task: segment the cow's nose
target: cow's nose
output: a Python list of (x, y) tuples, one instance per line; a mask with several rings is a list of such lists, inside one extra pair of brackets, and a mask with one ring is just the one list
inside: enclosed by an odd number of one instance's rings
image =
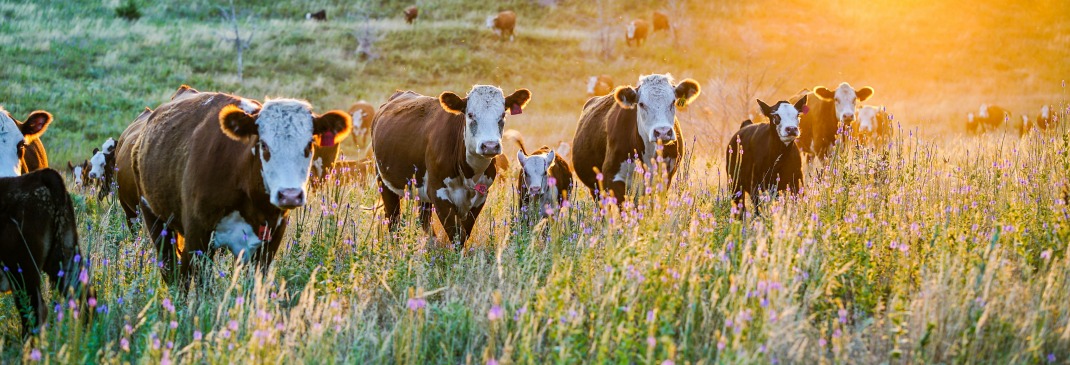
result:
[(495, 141), (488, 141), (481, 144), (481, 151), (483, 155), (490, 156), (500, 154), (501, 150), (501, 146), (499, 142)]
[(663, 141), (671, 141), (675, 139), (674, 132), (671, 127), (656, 127), (653, 132), (655, 139)]
[(854, 120), (854, 115), (851, 113), (844, 113), (842, 117), (843, 121), (845, 121), (849, 122)]
[(529, 194), (536, 194), (541, 192), (541, 187), (529, 186), (528, 189)]
[(95, 179), (99, 179), (100, 178), (99, 173), (93, 172), (91, 172), (88, 174), (89, 178)]
[(301, 189), (293, 188), (281, 189), (277, 194), (278, 206), (284, 209), (292, 209), (304, 205), (304, 191)]
[(799, 134), (799, 128), (794, 126), (787, 126), (789, 127), (785, 127), (785, 132), (789, 135), (794, 136), (798, 136)]

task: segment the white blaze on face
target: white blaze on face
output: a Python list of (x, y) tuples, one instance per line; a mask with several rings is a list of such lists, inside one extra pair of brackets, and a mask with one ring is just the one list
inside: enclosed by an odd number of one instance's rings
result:
[(74, 179), (75, 185), (81, 186), (84, 183), (82, 179), (83, 166), (81, 165), (77, 165), (79, 166), (74, 166), (72, 172)]
[(495, 21), (497, 20), (498, 16), (499, 15), (491, 15), (486, 18), (486, 22), (485, 25), (488, 29), (492, 29), (496, 35), (501, 35), (501, 30), (495, 27)]
[(21, 172), (21, 164), (19, 154), (20, 144), (25, 144), (25, 138), (17, 124), (3, 108), (0, 108), (0, 177), (7, 177), (20, 176)]
[(968, 113), (968, 123), (972, 124), (973, 122), (974, 124), (974, 115), (971, 111), (971, 113)]
[(262, 243), (260, 238), (252, 226), (246, 222), (239, 212), (233, 211), (222, 219), (216, 226), (213, 235), (213, 241), (212, 246), (215, 248), (227, 248), (232, 254), (246, 262), (251, 258), (252, 252), (260, 247)]
[(1048, 105), (1044, 105), (1041, 109), (1041, 117), (1044, 119), (1049, 119), (1050, 117), (1050, 106)]
[(854, 119), (858, 97), (856, 91), (848, 83), (844, 82), (839, 85), (835, 92), (834, 101), (837, 118), (840, 122), (846, 122)]
[(520, 193), (529, 195), (545, 193), (550, 188), (548, 169), (553, 165), (554, 161), (555, 152), (552, 150), (546, 153), (535, 154), (530, 156), (525, 156), (522, 151), (518, 151), (517, 157), (524, 172), (525, 183), (529, 191)]
[(988, 108), (987, 104), (981, 104), (978, 115), (981, 119), (986, 119), (989, 117)]
[(493, 179), (485, 175), (478, 175), (470, 179), (461, 177), (444, 179), (442, 188), (437, 189), (436, 196), (440, 199), (446, 200), (453, 204), (459, 214), (463, 215), (467, 215), (470, 211), (472, 207), (481, 206), (485, 203), (486, 196), (493, 181)]
[(871, 106), (866, 106), (859, 110), (858, 114), (859, 124), (859, 132), (867, 133), (872, 132), (876, 129), (877, 121), (876, 122), (877, 116), (879, 111), (875, 107)]
[(773, 114), (778, 118), (778, 123), (775, 124), (778, 135), (781, 141), (786, 144), (793, 142), (798, 136), (799, 130), (800, 116), (798, 111), (792, 104), (785, 102), (781, 102), (776, 105)]
[(596, 85), (598, 81), (598, 77), (596, 76), (591, 76), (588, 81), (587, 84), (587, 93), (590, 94), (594, 94)]
[(637, 27), (637, 26), (634, 20), (633, 22), (629, 23), (628, 27), (627, 28), (627, 38), (630, 39), (634, 39)]
[(91, 157), (89, 161), (90, 169), (88, 177), (92, 179), (103, 179), (106, 166), (106, 157), (104, 152), (99, 151)]
[[(655, 129), (668, 130), (675, 134), (674, 128), (676, 109), (676, 94), (671, 75), (654, 75), (642, 76), (636, 88), (637, 98), (637, 116), (638, 132), (644, 141), (646, 149), (644, 158), (649, 159), (654, 157), (652, 153), (656, 143)], [(674, 134), (670, 141), (676, 139)]]
[(280, 190), (297, 189), (305, 197), (312, 157), (310, 145), (313, 140), (313, 118), (310, 105), (306, 102), (289, 99), (275, 99), (266, 102), (260, 112), (256, 122), (258, 128), (259, 140), (262, 146), (260, 157), (262, 164), (261, 172), (268, 195), (272, 204), (278, 206)]
[[(466, 106), (464, 140), (469, 156), (484, 155), (481, 146), (485, 143), (496, 143), (500, 148), (505, 118), (505, 98), (501, 89), (497, 87), (484, 85), (477, 85), (468, 93)], [(480, 167), (472, 165), (473, 169)]]

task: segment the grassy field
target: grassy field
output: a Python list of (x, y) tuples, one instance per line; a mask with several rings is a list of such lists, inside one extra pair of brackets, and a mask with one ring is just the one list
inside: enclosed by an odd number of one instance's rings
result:
[[(584, 97), (585, 76), (606, 73), (624, 85), (644, 73), (667, 72), (701, 81), (704, 95), (680, 115), (686, 137), (698, 147), (672, 189), (656, 186), (618, 214), (603, 212), (585, 191), (578, 191), (571, 206), (536, 228), (515, 219), (514, 172), (494, 185), (488, 205), (467, 247), (448, 249), (410, 225), (394, 235), (384, 231), (383, 215), (365, 210), (379, 198), (371, 181), (320, 190), (311, 204), (293, 214), (286, 242), (267, 276), (257, 276), (222, 254), (205, 263), (211, 281), (185, 295), (161, 282), (151, 245), (125, 229), (119, 204), (73, 188), (83, 248), (95, 265), (92, 275), (100, 300), (92, 313), (77, 313), (61, 302), (41, 335), (22, 341), (12, 296), (0, 295), (0, 362), (113, 363), (666, 363), (1070, 363), (1070, 192), (1070, 132), (1066, 124), (1048, 133), (965, 135), (964, 116), (984, 101), (1033, 116), (1043, 103), (1055, 103), (1065, 121), (1070, 100), (1064, 81), (1070, 74), (1070, 2), (1049, 0), (1028, 3), (836, 0), (767, 2), (603, 1), (604, 23), (615, 37), (610, 58), (600, 56), (598, 1), (564, 1), (547, 8), (530, 1), (418, 0), (423, 12), (415, 27), (404, 24), (398, 12), (410, 2), (359, 1), (237, 1), (242, 29), (254, 34), (241, 82), (215, 0), (142, 4), (143, 19), (132, 23), (114, 17), (117, 0), (0, 2), (0, 103), (20, 119), (35, 108), (52, 111), (57, 119), (44, 138), (54, 165), (86, 157), (92, 147), (117, 134), (145, 107), (160, 105), (181, 84), (255, 97), (278, 96), (306, 98), (321, 112), (364, 99), (378, 105), (394, 89), (464, 92), (477, 82), (532, 90), (535, 97), (524, 114), (510, 117), (509, 127), (522, 131), (531, 145), (571, 139)], [(827, 166), (810, 168), (802, 196), (769, 200), (763, 218), (732, 219), (724, 172), (724, 141), (754, 109), (753, 97), (772, 102), (814, 85), (834, 86), (843, 80), (877, 89), (871, 104), (886, 104), (900, 126), (893, 143), (880, 149), (844, 148)], [(677, 39), (656, 33), (641, 50), (624, 47), (622, 23), (667, 8), (680, 26)], [(520, 13), (516, 43), (500, 42), (481, 24), (485, 15), (507, 7)], [(362, 60), (354, 54), (359, 35), (375, 32), (378, 59)], [(327, 8), (329, 23), (305, 22), (304, 12)], [(414, 221), (413, 207), (406, 204), (403, 219)]]

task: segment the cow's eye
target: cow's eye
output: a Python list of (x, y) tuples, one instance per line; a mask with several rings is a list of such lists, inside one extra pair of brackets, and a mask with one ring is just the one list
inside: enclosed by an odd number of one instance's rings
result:
[(645, 103), (641, 102), (637, 105), (639, 105), (639, 107), (645, 109), (646, 107)]
[(307, 145), (304, 152), (305, 153), (305, 157), (307, 158), (311, 157), (312, 149), (313, 145), (311, 141), (307, 144)]
[(270, 150), (267, 144), (262, 142), (260, 143), (261, 153), (262, 157), (264, 161), (269, 161), (271, 156)]
[(467, 115), (469, 119), (475, 119), (475, 117), (473, 113), (468, 113)]
[(17, 154), (20, 159), (24, 156), (25, 150), (26, 145), (24, 141), (19, 141), (17, 144)]

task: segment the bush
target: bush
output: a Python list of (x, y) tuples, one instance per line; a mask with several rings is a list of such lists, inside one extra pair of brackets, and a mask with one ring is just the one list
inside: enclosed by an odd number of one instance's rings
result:
[(128, 0), (119, 7), (115, 8), (116, 16), (124, 19), (128, 21), (137, 21), (142, 15), (138, 7), (138, 6), (134, 0)]

